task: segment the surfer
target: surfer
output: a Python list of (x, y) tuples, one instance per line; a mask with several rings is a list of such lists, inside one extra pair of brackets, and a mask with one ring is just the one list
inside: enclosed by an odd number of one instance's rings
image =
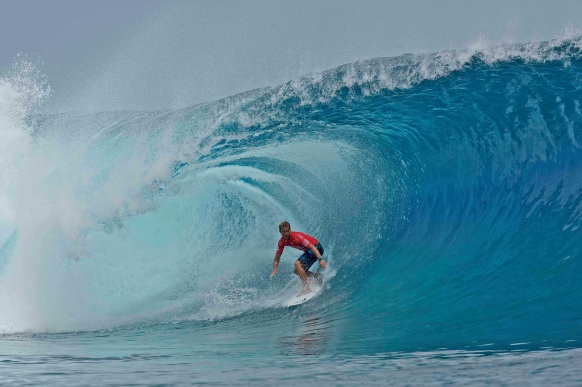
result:
[(320, 265), (324, 270), (328, 264), (322, 257), (324, 250), (322, 246), (316, 238), (301, 232), (292, 231), (289, 222), (285, 221), (279, 225), (279, 231), (282, 236), (278, 243), (278, 247), (273, 262), (273, 269), (270, 275), (271, 278), (277, 274), (281, 255), (285, 246), (289, 246), (303, 251), (304, 253), (294, 262), (294, 273), (300, 277), (303, 285), (303, 290), (300, 295), (306, 294), (311, 291), (307, 281), (307, 277), (318, 277), (319, 273), (310, 272), (309, 269), (317, 259)]

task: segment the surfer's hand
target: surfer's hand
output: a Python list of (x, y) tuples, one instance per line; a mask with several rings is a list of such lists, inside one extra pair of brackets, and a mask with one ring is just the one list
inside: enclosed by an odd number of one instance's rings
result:
[(270, 279), (271, 278), (277, 274), (278, 270), (278, 268), (274, 268), (271, 273), (270, 275)]
[(319, 262), (320, 266), (324, 269), (326, 268), (327, 264), (325, 260), (323, 259), (322, 258)]

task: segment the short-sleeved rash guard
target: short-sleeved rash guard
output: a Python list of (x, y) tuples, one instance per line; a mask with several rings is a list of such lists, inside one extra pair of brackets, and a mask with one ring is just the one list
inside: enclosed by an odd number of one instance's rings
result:
[(278, 248), (276, 254), (281, 255), (285, 246), (289, 246), (303, 251), (305, 252), (309, 250), (308, 247), (310, 244), (317, 245), (318, 241), (317, 239), (304, 233), (300, 232), (294, 232), (292, 231), (288, 240), (286, 240), (282, 237), (278, 243)]

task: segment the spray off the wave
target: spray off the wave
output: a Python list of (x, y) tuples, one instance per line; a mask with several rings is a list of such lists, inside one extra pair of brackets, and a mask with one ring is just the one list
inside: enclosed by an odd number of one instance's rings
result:
[[(35, 241), (27, 240), (27, 235), (35, 234), (33, 230), (43, 217), (30, 214), (43, 193), (31, 189), (35, 184), (37, 171), (43, 167), (31, 169), (33, 161), (30, 157), (32, 131), (26, 120), (42, 100), (50, 94), (50, 90), (34, 63), (23, 56), (19, 56), (14, 64), (0, 79), (0, 237), (2, 241), (2, 266), (3, 272), (11, 271), (15, 274), (7, 274), (3, 276), (1, 297), (2, 301), (2, 331), (18, 330), (21, 323), (35, 318), (41, 309), (34, 290), (42, 280), (42, 270), (45, 260), (41, 252), (43, 246)], [(16, 242), (17, 230), (20, 230), (20, 243)]]

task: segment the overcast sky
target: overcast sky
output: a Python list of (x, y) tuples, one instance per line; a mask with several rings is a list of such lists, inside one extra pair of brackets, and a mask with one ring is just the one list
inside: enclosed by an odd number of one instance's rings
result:
[(43, 61), (42, 69), (54, 91), (45, 108), (58, 111), (77, 110), (88, 111), (182, 107), (227, 96), (259, 87), (276, 85), (304, 74), (321, 71), (358, 60), (448, 49), (463, 49), (479, 41), (491, 44), (545, 40), (561, 36), (567, 28), (582, 29), (582, 0), (439, 0), (371, 0), (367, 1), (315, 0), (182, 1), (158, 0), (0, 0), (0, 66), (9, 66), (19, 52), (33, 55)]

